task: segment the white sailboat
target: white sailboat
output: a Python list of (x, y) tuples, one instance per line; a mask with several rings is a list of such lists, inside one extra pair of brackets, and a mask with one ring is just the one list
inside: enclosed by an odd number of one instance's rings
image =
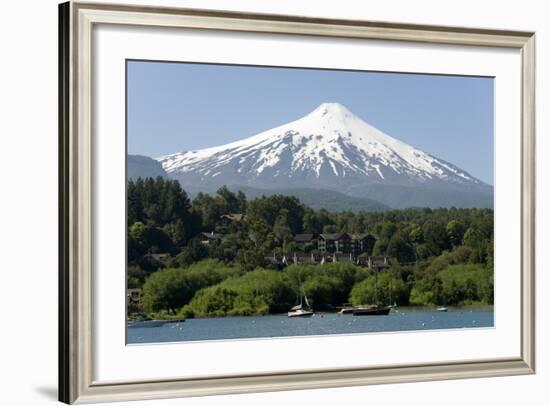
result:
[(314, 313), (309, 303), (304, 291), (300, 279), (299, 281), (300, 285), (299, 304), (291, 308), (287, 315), (289, 318), (300, 317), (311, 317)]
[(298, 317), (311, 317), (314, 313), (309, 305), (307, 301), (307, 297), (305, 295), (304, 297), (307, 308), (303, 306), (302, 302), (299, 304), (291, 308), (291, 309), (287, 314), (289, 318)]

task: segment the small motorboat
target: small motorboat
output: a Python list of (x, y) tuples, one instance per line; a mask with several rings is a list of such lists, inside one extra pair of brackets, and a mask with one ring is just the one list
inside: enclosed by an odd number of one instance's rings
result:
[(436, 311), (439, 312), (447, 312), (448, 310), (448, 308), (444, 306), (441, 306), (437, 307)]

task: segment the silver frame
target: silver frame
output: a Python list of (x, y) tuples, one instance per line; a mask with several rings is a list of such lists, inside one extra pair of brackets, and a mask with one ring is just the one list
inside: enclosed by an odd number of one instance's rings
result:
[[(59, 400), (68, 403), (82, 403), (286, 390), (466, 378), (532, 374), (535, 370), (535, 74), (535, 34), (531, 32), (508, 31), (361, 21), (325, 19), (203, 10), (69, 2), (60, 5), (59, 12), (59, 276)], [(410, 41), (431, 43), (514, 48), (520, 50), (522, 60), (521, 123), (521, 178), (522, 182), (521, 223), (521, 353), (517, 358), (482, 360), (464, 360), (460, 362), (294, 371), (280, 371), (266, 374), (201, 377), (187, 379), (117, 382), (94, 382), (92, 378), (92, 256), (91, 237), (92, 223), (91, 72), (92, 29), (95, 24), (117, 24), (147, 26), (196, 28), (233, 31), (275, 33), (367, 39)]]

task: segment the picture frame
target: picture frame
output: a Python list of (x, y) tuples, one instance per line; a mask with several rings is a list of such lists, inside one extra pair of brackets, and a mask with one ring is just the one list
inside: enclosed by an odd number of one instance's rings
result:
[[(535, 33), (528, 32), (420, 25), (394, 23), (329, 19), (205, 10), (70, 2), (59, 5), (59, 400), (68, 404), (113, 401), (320, 388), (451, 379), (531, 374), (535, 372), (535, 70)], [(93, 187), (94, 150), (92, 141), (94, 76), (92, 69), (94, 27), (107, 24), (113, 26), (160, 27), (176, 29), (185, 28), (229, 32), (282, 34), (349, 39), (375, 40), (514, 49), (520, 51), (521, 65), (521, 141), (521, 213), (521, 267), (519, 274), (521, 281), (520, 320), (520, 341), (519, 356), (490, 359), (464, 359), (459, 361), (392, 365), (276, 371), (265, 373), (201, 376), (186, 378), (101, 381), (94, 380), (93, 297), (93, 232), (94, 228)]]

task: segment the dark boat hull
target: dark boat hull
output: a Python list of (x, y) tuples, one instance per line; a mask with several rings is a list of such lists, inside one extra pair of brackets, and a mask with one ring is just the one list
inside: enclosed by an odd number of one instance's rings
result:
[(138, 327), (143, 328), (147, 328), (160, 327), (166, 324), (175, 323), (181, 323), (185, 322), (185, 319), (174, 319), (170, 320), (143, 320), (129, 321), (127, 325), (128, 328)]
[(385, 307), (363, 308), (357, 308), (353, 310), (353, 315), (356, 316), (377, 316), (388, 315), (391, 310), (391, 306), (387, 306)]

